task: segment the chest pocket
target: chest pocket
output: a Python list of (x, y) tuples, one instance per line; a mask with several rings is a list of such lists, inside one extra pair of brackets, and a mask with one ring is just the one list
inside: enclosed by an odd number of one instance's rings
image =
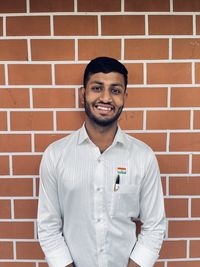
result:
[(108, 211), (111, 217), (128, 217), (137, 218), (139, 215), (139, 186), (127, 184), (121, 184), (118, 190), (114, 192), (106, 192), (107, 198), (108, 207)]

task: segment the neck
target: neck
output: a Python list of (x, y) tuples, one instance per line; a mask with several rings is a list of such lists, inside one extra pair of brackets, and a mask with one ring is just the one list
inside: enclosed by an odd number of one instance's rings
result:
[(102, 154), (110, 145), (111, 145), (114, 139), (117, 129), (117, 122), (113, 123), (112, 125), (106, 126), (101, 126), (94, 123), (91, 123), (89, 119), (87, 118), (86, 117), (85, 123), (86, 129), (89, 137), (94, 144), (99, 147), (99, 148)]

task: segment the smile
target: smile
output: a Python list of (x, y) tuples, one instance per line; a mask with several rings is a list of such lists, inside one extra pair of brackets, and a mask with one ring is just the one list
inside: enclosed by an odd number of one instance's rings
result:
[(113, 109), (111, 107), (99, 106), (95, 107), (99, 110), (107, 111), (111, 111)]

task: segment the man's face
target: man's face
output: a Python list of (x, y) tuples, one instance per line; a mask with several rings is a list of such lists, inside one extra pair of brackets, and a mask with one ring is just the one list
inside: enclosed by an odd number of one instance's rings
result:
[(111, 125), (117, 121), (122, 111), (127, 93), (126, 92), (125, 84), (123, 75), (119, 73), (115, 72), (111, 72), (106, 74), (100, 72), (90, 76), (85, 89), (84, 87), (82, 90), (82, 102), (84, 105), (86, 114), (91, 122), (96, 124), (100, 126), (107, 126)]

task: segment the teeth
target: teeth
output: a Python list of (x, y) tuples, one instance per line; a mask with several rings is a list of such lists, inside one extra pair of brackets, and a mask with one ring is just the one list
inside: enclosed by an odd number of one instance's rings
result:
[(97, 106), (97, 109), (101, 110), (110, 111), (112, 109), (109, 107)]

